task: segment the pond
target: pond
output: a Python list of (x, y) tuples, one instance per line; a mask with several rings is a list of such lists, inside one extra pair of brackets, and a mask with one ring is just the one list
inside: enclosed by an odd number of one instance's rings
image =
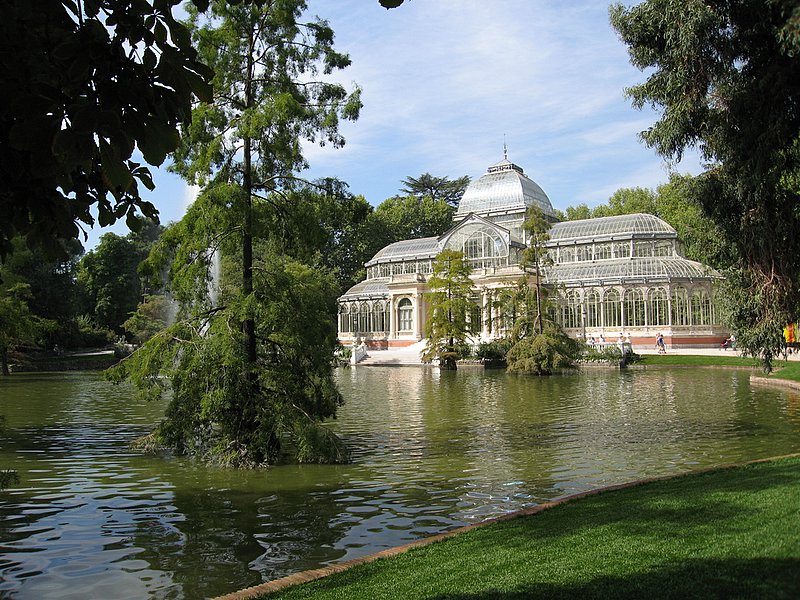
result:
[(221, 594), (301, 570), (370, 553), (417, 538), (580, 491), (639, 478), (800, 451), (800, 393), (750, 386), (750, 371), (715, 369), (588, 370), (578, 375), (546, 378), (518, 377), (468, 367), (453, 373), (430, 368), (361, 367), (337, 372), (346, 404), (332, 426), (352, 447), (354, 463), (341, 466), (283, 466), (251, 473), (205, 467), (188, 459), (137, 455), (127, 443), (150, 430), (164, 406), (134, 402), (127, 387), (114, 387), (92, 373), (15, 375), (0, 382), (0, 414), (6, 414), (6, 430), (0, 437), (0, 467), (17, 469), (21, 482), (0, 493), (0, 598), (200, 598)]

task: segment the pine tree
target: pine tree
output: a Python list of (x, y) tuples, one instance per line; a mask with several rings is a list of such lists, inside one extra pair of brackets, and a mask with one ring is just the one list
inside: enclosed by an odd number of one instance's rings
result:
[(166, 231), (147, 264), (151, 275), (171, 263), (168, 288), (181, 305), (178, 323), (149, 341), (116, 376), (128, 375), (146, 395), (160, 394), (167, 374), (173, 393), (166, 419), (155, 433), (154, 441), (223, 463), (249, 466), (276, 462), (287, 448), (300, 461), (337, 461), (347, 458), (341, 443), (318, 422), (334, 415), (341, 399), (333, 380), (331, 360), (336, 343), (335, 315), (336, 281), (329, 270), (302, 261), (287, 250), (288, 201), (297, 173), (306, 167), (301, 141), (306, 140), (342, 146), (345, 141), (338, 131), (339, 119), (356, 119), (361, 105), (358, 90), (350, 94), (343, 86), (324, 81), (326, 75), (349, 64), (349, 57), (334, 50), (332, 29), (322, 20), (300, 21), (307, 5), (301, 0), (278, 0), (260, 5), (232, 5), (222, 1), (212, 2), (208, 17), (190, 9), (190, 27), (200, 58), (214, 70), (214, 102), (196, 105), (191, 123), (175, 156), (175, 169), (189, 181), (203, 185), (201, 195), (180, 223)]

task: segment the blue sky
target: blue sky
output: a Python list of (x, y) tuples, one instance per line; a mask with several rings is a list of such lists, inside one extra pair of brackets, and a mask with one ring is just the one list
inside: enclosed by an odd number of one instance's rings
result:
[[(558, 3), (539, 0), (408, 0), (398, 9), (386, 11), (374, 0), (309, 0), (310, 12), (328, 20), (335, 31), (337, 49), (349, 53), (353, 64), (334, 78), (349, 86), (360, 85), (364, 104), (360, 119), (341, 128), (348, 142), (343, 149), (305, 147), (311, 167), (305, 177), (337, 176), (349, 184), (351, 192), (364, 195), (374, 206), (398, 192), (403, 178), (428, 172), (437, 176), (479, 178), (489, 165), (502, 160), (504, 137), (510, 158), (544, 189), (556, 209), (584, 203), (593, 206), (605, 202), (619, 187), (654, 187), (667, 180), (668, 168), (662, 159), (639, 141), (638, 134), (658, 119), (655, 111), (633, 109), (623, 90), (644, 80), (645, 75), (630, 65), (626, 49), (608, 23), (608, 4), (595, 0), (570, 0)], [(193, 194), (177, 177), (159, 170), (155, 173), (157, 188), (150, 198), (159, 209), (164, 223), (180, 219)], [(681, 172), (698, 173), (702, 167), (693, 153), (675, 168)], [(91, 229), (87, 249), (93, 247), (104, 230)], [(112, 230), (124, 234), (124, 225)]]

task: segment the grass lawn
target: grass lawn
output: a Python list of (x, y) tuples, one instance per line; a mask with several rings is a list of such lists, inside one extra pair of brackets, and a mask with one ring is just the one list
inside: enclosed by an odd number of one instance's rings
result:
[[(751, 357), (739, 357), (734, 353), (728, 354), (721, 352), (719, 356), (693, 355), (667, 354), (655, 354), (641, 355), (641, 360), (635, 364), (654, 366), (662, 365), (667, 366), (738, 366), (756, 368), (761, 368), (761, 362)], [(785, 364), (784, 361), (774, 361), (775, 366), (781, 365)]]
[(770, 378), (783, 379), (787, 379), (800, 382), (800, 362), (796, 361), (791, 362), (781, 363), (781, 366), (776, 365), (777, 370), (770, 374)]
[(675, 478), (571, 501), (542, 512), (482, 527), (395, 557), (365, 564), (320, 580), (263, 597), (287, 599), (416, 599), (463, 600), (543, 598), (800, 598), (800, 458), (791, 458)]

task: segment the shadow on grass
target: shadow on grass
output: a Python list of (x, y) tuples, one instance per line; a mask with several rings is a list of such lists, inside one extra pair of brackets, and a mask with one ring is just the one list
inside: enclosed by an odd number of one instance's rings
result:
[(436, 600), (504, 600), (580, 598), (744, 598), (797, 599), (800, 595), (800, 559), (731, 559), (727, 560), (692, 560), (667, 566), (659, 570), (623, 577), (601, 577), (574, 585), (523, 584), (515, 591), (487, 591), (475, 594), (447, 594), (431, 597)]

